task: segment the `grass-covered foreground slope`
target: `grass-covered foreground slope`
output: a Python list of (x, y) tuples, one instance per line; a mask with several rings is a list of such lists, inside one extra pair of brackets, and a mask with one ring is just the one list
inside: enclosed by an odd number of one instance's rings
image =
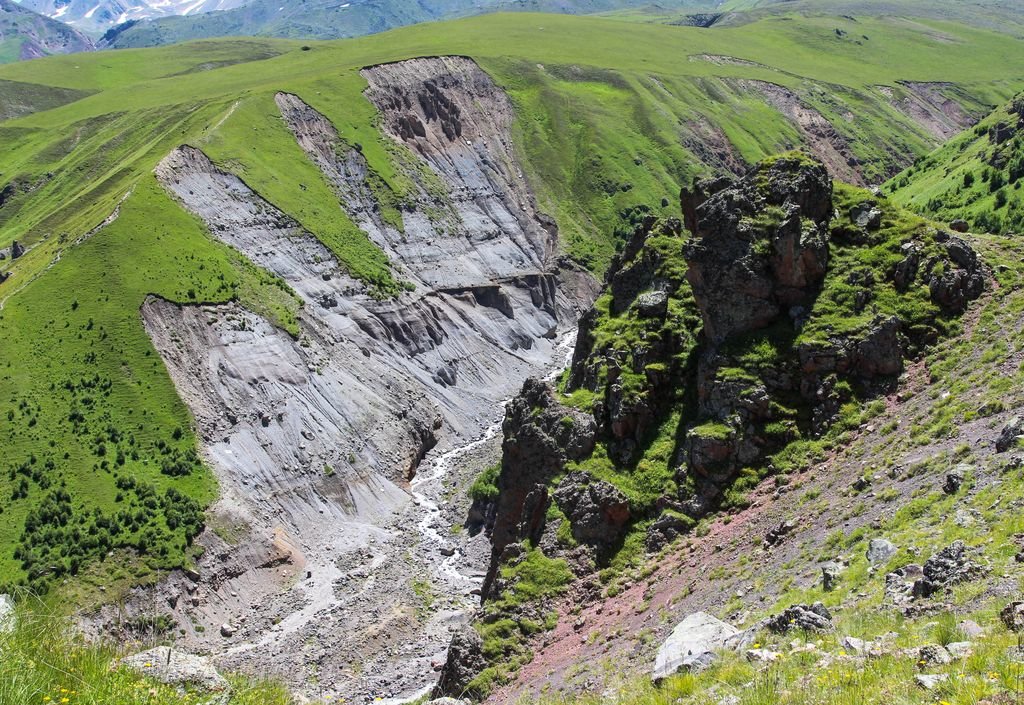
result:
[(150, 171), (171, 149), (185, 142), (196, 146), (325, 243), (371, 294), (387, 298), (403, 288), (386, 259), (340, 210), (335, 194), (286, 130), (272, 98), (277, 91), (294, 93), (331, 120), (344, 142), (361, 147), (383, 202), (400, 203), (413, 187), (400, 165), (406, 157), (377, 131), (375, 111), (364, 97), (360, 67), (419, 55), (470, 55), (507, 90), (517, 108), (517, 147), (543, 208), (557, 217), (566, 251), (600, 273), (610, 260), (625, 211), (641, 203), (670, 213), (679, 187), (698, 172), (734, 168), (804, 140), (809, 134), (765, 98), (764, 85), (780, 86), (833, 120), (865, 180), (876, 180), (934, 146), (936, 138), (900, 111), (875, 86), (899, 87), (902, 80), (950, 82), (968, 112), (1006, 99), (1021, 86), (1024, 62), (1006, 36), (961, 26), (865, 22), (878, 44), (835, 43), (831, 19), (776, 18), (719, 32), (571, 17), (523, 14), (490, 16), (337, 43), (238, 40), (52, 58), (0, 68), (1, 85), (19, 87), (21, 117), (0, 122), (0, 248), (17, 241), (26, 254), (0, 261), (0, 434), (5, 452), (0, 495), (9, 497), (0, 516), (0, 581), (46, 583), (117, 547), (141, 550), (157, 568), (185, 561), (202, 506), (216, 494), (211, 478), (198, 461), (191, 421), (142, 330), (137, 310), (148, 293), (188, 304), (241, 299), (297, 334), (295, 301), (273, 280), (215, 242), (156, 185)]
[(292, 705), (293, 700), (286, 690), (274, 684), (238, 678), (229, 678), (230, 693), (222, 699), (196, 688), (186, 689), (164, 684), (133, 671), (118, 661), (128, 652), (124, 647), (87, 643), (65, 619), (49, 605), (29, 601), (8, 623), (11, 628), (0, 633), (0, 703), (26, 705), (69, 704), (151, 705), (155, 703), (179, 703), (190, 705), (210, 702), (212, 696), (225, 705)]
[(978, 231), (998, 233), (1018, 233), (1024, 231), (1024, 198), (1021, 194), (1021, 182), (1024, 177), (1024, 96), (1018, 96), (1015, 100), (995, 111), (971, 129), (959, 135), (888, 182), (887, 187), (895, 199), (918, 211), (946, 221), (961, 219)]

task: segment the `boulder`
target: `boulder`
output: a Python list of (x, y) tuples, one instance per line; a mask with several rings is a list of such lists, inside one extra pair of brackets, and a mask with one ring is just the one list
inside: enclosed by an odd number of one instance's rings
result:
[(983, 293), (985, 279), (981, 264), (975, 252), (964, 240), (952, 236), (945, 244), (949, 258), (957, 267), (947, 266), (933, 274), (929, 282), (931, 300), (947, 311), (959, 313), (965, 310), (968, 302), (977, 298)]
[(953, 659), (962, 660), (971, 656), (974, 651), (974, 646), (973, 642), (967, 641), (962, 641), (960, 642), (953, 642), (945, 645), (945, 649)]
[(668, 308), (668, 294), (663, 291), (654, 291), (642, 294), (637, 299), (637, 311), (640, 316), (646, 318), (665, 318)]
[(795, 530), (798, 525), (798, 519), (788, 519), (769, 531), (763, 540), (762, 544), (764, 548), (770, 548), (780, 543), (784, 538), (788, 534)]
[(944, 493), (950, 495), (956, 494), (960, 489), (965, 478), (966, 470), (968, 466), (958, 465), (946, 475), (945, 481), (943, 487)]
[(15, 610), (13, 601), (8, 594), (0, 594), (0, 634), (10, 633), (15, 628)]
[(955, 219), (949, 223), (949, 227), (954, 231), (960, 233), (967, 233), (969, 229), (969, 225), (966, 220), (960, 219)]
[(867, 560), (873, 565), (875, 565), (888, 562), (897, 552), (897, 547), (891, 542), (885, 539), (878, 538), (870, 540), (866, 553)]
[(850, 636), (844, 636), (840, 642), (840, 646), (845, 650), (853, 654), (858, 655), (865, 653), (869, 645), (864, 640)]
[(903, 604), (908, 602), (914, 597), (914, 587), (916, 583), (924, 575), (921, 566), (917, 564), (909, 564), (886, 574), (884, 591), (886, 599), (894, 604)]
[(959, 630), (966, 636), (973, 639), (984, 636), (985, 632), (984, 629), (973, 620), (963, 620), (958, 625)]
[(715, 651), (725, 648), (727, 640), (740, 632), (736, 628), (706, 613), (698, 612), (690, 615), (677, 625), (658, 651), (652, 676), (653, 680), (657, 682), (680, 671), (698, 672), (707, 668), (716, 658)]
[(875, 202), (866, 202), (853, 206), (850, 211), (850, 219), (859, 227), (871, 231), (877, 230), (881, 227), (882, 211), (877, 208)]
[(1000, 618), (1007, 628), (1015, 632), (1020, 632), (1024, 631), (1024, 602), (1018, 601), (1013, 601), (1006, 606), (1000, 613)]
[(553, 496), (555, 502), (569, 519), (573, 536), (576, 540), (585, 543), (609, 544), (615, 541), (630, 518), (629, 500), (622, 492), (608, 482), (596, 480), (587, 472), (575, 471), (569, 473), (560, 483)]
[(948, 680), (949, 676), (943, 673), (944, 674), (920, 674), (915, 676), (915, 679), (918, 685), (924, 689), (929, 691), (933, 690), (943, 683)]
[(766, 649), (760, 648), (752, 648), (745, 651), (745, 657), (748, 662), (755, 663), (770, 664), (779, 661), (782, 657), (781, 653)]
[(822, 566), (822, 586), (825, 591), (833, 591), (841, 579), (842, 566), (835, 562), (829, 562)]
[(913, 590), (916, 597), (929, 597), (941, 589), (974, 579), (981, 576), (986, 572), (984, 567), (969, 558), (966, 546), (963, 541), (958, 540), (935, 554), (926, 561), (923, 567), (923, 577), (915, 582)]
[(648, 528), (645, 543), (646, 550), (650, 553), (656, 553), (688, 530), (692, 525), (678, 515), (666, 512), (657, 518)]
[(120, 661), (120, 665), (136, 673), (171, 686), (197, 688), (205, 692), (220, 693), (229, 693), (231, 689), (227, 681), (216, 669), (208, 658), (190, 654), (165, 646), (161, 646), (126, 657)]
[(1020, 416), (1016, 416), (1006, 423), (1001, 431), (999, 436), (995, 443), (996, 452), (1000, 453), (1005, 452), (1011, 448), (1016, 444), (1018, 438), (1024, 435), (1024, 421)]
[(766, 627), (771, 631), (778, 633), (785, 633), (793, 629), (815, 632), (830, 632), (834, 627), (831, 614), (820, 602), (810, 606), (804, 604), (792, 606), (781, 613), (767, 620)]
[(947, 665), (953, 660), (946, 648), (938, 644), (929, 644), (921, 647), (918, 651), (918, 665), (923, 668), (927, 668), (936, 666)]
[(851, 369), (862, 376), (869, 378), (899, 375), (903, 370), (903, 359), (902, 344), (899, 337), (902, 330), (902, 322), (898, 317), (893, 316), (886, 318), (876, 317), (865, 334), (854, 343), (850, 361)]
[(471, 681), (488, 666), (483, 653), (483, 640), (477, 631), (470, 625), (465, 625), (454, 634), (450, 643), (447, 658), (440, 675), (439, 680), (432, 694), (435, 699), (444, 697), (459, 698), (465, 694)]
[(13, 241), (11, 247), (11, 256), (12, 260), (17, 259), (24, 255), (26, 249), (17, 241)]

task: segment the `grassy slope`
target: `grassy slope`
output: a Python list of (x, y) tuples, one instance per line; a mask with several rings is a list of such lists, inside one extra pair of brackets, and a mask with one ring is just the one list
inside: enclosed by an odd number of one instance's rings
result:
[[(1024, 175), (1024, 131), (1015, 129), (1020, 116), (1010, 112), (1010, 106), (1004, 106), (994, 112), (972, 129), (964, 132), (888, 182), (886, 186), (896, 200), (916, 210), (947, 221), (959, 218), (966, 219), (976, 230), (998, 232), (1020, 232), (1024, 227), (1024, 199), (1021, 195), (1021, 179)], [(1000, 123), (1008, 126), (1017, 133), (1012, 139), (997, 145), (990, 137), (990, 130)]]
[[(185, 692), (120, 667), (117, 658), (138, 650), (125, 644), (103, 645), (85, 643), (67, 621), (49, 605), (34, 604), (19, 610), (18, 619), (10, 633), (0, 634), (0, 652), (4, 657), (0, 663), (0, 702), (4, 705), (50, 705), (70, 703), (81, 704), (151, 705), (156, 702), (195, 705), (209, 701), (209, 694), (191, 689)], [(294, 701), (284, 688), (274, 684), (239, 678), (229, 678), (232, 692), (219, 702), (225, 705), (293, 705)]]
[[(807, 81), (848, 84), (850, 91), (902, 79), (955, 81), (983, 101), (1001, 100), (1020, 87), (1024, 66), (1010, 39), (972, 29), (942, 26), (957, 42), (933, 40), (917, 26), (874, 23), (870, 32), (887, 39), (868, 51), (855, 45), (830, 43), (830, 22), (773, 20), (719, 32), (554, 16), (496, 15), (334, 44), (315, 44), (309, 52), (287, 41), (211, 41), (162, 49), (61, 57), (0, 68), (0, 79), (92, 92), (87, 98), (0, 124), (5, 181), (13, 177), (36, 188), (0, 209), (0, 246), (16, 239), (34, 246), (0, 285), (0, 339), (14, 342), (0, 350), (0, 400), (15, 416), (0, 415), (0, 437), (14, 464), (55, 455), (53, 473), (81, 490), (78, 501), (109, 510), (111, 476), (92, 473), (96, 435), (110, 423), (127, 428), (129, 417), (150, 419), (136, 435), (141, 457), (129, 467), (144, 480), (172, 484), (152, 467), (161, 457), (150, 445), (189, 421), (139, 325), (137, 310), (147, 292), (178, 300), (258, 299), (284, 326), (293, 328), (294, 304), (265, 278), (215, 245), (154, 186), (148, 172), (172, 147), (194, 142), (333, 247), (350, 269), (386, 293), (395, 286), (385, 261), (334, 205), (324, 180), (307, 164), (280, 124), (271, 99), (276, 90), (294, 91), (331, 119), (345, 140), (361, 144), (371, 166), (398, 196), (408, 186), (377, 130), (358, 67), (412, 56), (451, 53), (472, 55), (509, 90), (520, 111), (518, 138), (544, 206), (559, 218), (569, 249), (600, 271), (614, 247), (609, 234), (624, 206), (675, 199), (679, 184), (702, 167), (679, 144), (680, 122), (703, 118), (721, 126), (747, 160), (791, 144), (797, 135), (777, 113), (732, 88), (732, 77), (763, 78), (799, 88)], [(50, 384), (96, 374), (111, 379), (111, 403), (98, 404), (83, 438), (67, 424), (70, 400), (50, 392)], [(0, 576), (20, 576), (10, 557), (23, 517), (42, 490), (31, 486), (28, 500), (1, 514)], [(884, 116), (866, 136), (877, 142), (896, 137), (919, 153), (929, 144), (900, 117), (876, 104)], [(67, 246), (102, 221), (134, 185), (120, 220), (78, 248)], [(735, 54), (781, 70), (690, 61), (690, 54)], [(191, 479), (172, 482), (203, 501), (213, 495), (207, 471), (197, 470)], [(90, 318), (106, 335), (63, 336), (62, 322), (81, 327)], [(185, 537), (160, 539), (172, 561)], [(23, 399), (36, 412), (32, 429), (17, 407)], [(2, 475), (0, 494), (21, 483)], [(299, 196), (299, 182), (316, 191), (316, 199)], [(195, 444), (187, 429), (177, 449)], [(70, 298), (78, 298), (79, 308), (69, 314)], [(49, 438), (57, 440), (60, 454), (48, 448)], [(158, 242), (154, 222), (167, 234)]]

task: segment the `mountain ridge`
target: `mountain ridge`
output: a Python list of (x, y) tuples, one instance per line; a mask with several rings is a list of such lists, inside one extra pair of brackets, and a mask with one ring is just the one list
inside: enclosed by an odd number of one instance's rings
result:
[(38, 58), (52, 54), (71, 53), (91, 50), (95, 46), (89, 38), (70, 27), (24, 8), (11, 0), (3, 0), (0, 4), (0, 24), (4, 25), (0, 31), (0, 63)]

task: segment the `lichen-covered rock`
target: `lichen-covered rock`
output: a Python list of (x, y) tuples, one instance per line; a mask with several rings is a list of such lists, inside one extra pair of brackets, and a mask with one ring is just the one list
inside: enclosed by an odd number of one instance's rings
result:
[(716, 658), (715, 651), (725, 648), (727, 641), (739, 633), (736, 628), (706, 613), (698, 612), (690, 615), (677, 625), (658, 651), (651, 679), (658, 682), (680, 671), (699, 672), (710, 666)]
[(1024, 631), (1024, 602), (1018, 601), (1013, 601), (1006, 606), (1000, 613), (1000, 618), (1009, 630), (1016, 632)]
[(979, 259), (971, 247), (963, 239), (952, 237), (945, 243), (950, 262), (938, 271), (933, 273), (929, 283), (930, 298), (945, 310), (957, 313), (964, 311), (969, 302), (981, 296), (984, 290), (985, 277)]

